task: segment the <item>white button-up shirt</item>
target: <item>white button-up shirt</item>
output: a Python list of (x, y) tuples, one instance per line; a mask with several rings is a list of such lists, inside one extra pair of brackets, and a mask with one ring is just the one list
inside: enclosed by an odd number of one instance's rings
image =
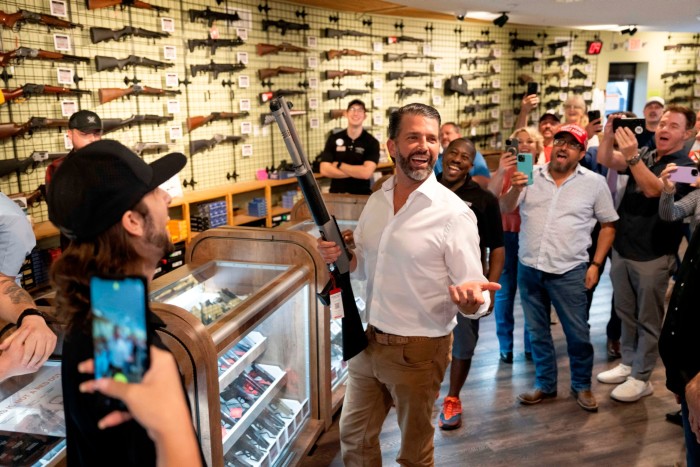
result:
[[(404, 206), (395, 214), (393, 201), (395, 180), (391, 176), (369, 199), (361, 215), (354, 236), (358, 261), (355, 277), (367, 280), (367, 296), (369, 323), (387, 333), (405, 336), (438, 337), (448, 335), (456, 324), (456, 315), (459, 309), (450, 299), (448, 287), (470, 281), (486, 282), (481, 266), (478, 234), (475, 215), (459, 197), (438, 182), (432, 173), (428, 179), (410, 194)], [(484, 291), (485, 302), (474, 315), (464, 315), (476, 319), (486, 313), (490, 304), (489, 293)]]

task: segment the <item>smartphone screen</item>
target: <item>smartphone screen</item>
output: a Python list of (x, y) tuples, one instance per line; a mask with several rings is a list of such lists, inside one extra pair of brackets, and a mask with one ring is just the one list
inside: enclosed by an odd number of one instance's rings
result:
[(530, 95), (537, 94), (538, 92), (538, 83), (532, 81), (527, 83), (527, 90), (526, 95)]
[(148, 336), (146, 322), (146, 285), (144, 278), (132, 276), (117, 278), (108, 278), (93, 276), (90, 282), (90, 293), (93, 322), (92, 328), (94, 348), (95, 378), (109, 377), (122, 382), (140, 382), (149, 364)]
[(527, 185), (531, 185), (534, 183), (533, 176), (533, 158), (532, 154), (528, 153), (519, 153), (517, 156), (517, 171), (524, 173), (528, 176), (528, 180)]

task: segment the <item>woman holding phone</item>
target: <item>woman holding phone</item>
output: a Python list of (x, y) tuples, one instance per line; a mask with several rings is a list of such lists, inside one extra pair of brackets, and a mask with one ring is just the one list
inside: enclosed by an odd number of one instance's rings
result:
[[(659, 214), (661, 218), (666, 221), (676, 221), (692, 215), (691, 221), (690, 230), (692, 233), (700, 221), (700, 190), (696, 189), (700, 186), (700, 179), (698, 167), (693, 168), (689, 167), (680, 167), (673, 163), (669, 163), (666, 167), (660, 174), (659, 179), (663, 184), (659, 205)], [(674, 201), (674, 196), (676, 192), (676, 182), (687, 183), (691, 182), (690, 185), (697, 188), (678, 201)]]

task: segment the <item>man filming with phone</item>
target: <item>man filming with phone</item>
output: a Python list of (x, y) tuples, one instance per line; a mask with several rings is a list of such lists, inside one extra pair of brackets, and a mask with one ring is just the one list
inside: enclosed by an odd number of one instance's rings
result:
[[(187, 159), (183, 154), (172, 153), (148, 164), (126, 147), (114, 140), (102, 140), (88, 145), (66, 158), (50, 184), (47, 198), (49, 219), (72, 241), (51, 269), (51, 277), (57, 289), (58, 314), (68, 326), (64, 342), (61, 374), (66, 421), (67, 457), (70, 466), (100, 466), (156, 465), (156, 447), (143, 426), (132, 420), (127, 412), (116, 410), (112, 402), (99, 395), (79, 392), (79, 386), (92, 378), (78, 371), (78, 364), (94, 357), (93, 335), (90, 331), (93, 318), (90, 299), (90, 279), (95, 276), (142, 276), (150, 280), (160, 259), (173, 248), (167, 228), (170, 195), (159, 187), (183, 168)], [(125, 422), (104, 430), (105, 420), (116, 420)], [(192, 435), (194, 430), (189, 419), (186, 428)], [(152, 343), (158, 344), (157, 336), (151, 335)]]
[[(615, 237), (614, 223), (618, 218), (604, 177), (578, 165), (585, 154), (588, 139), (585, 129), (569, 124), (561, 127), (554, 136), (551, 162), (531, 168), (532, 181), (521, 169), (513, 174), (510, 191), (501, 198), (502, 212), (511, 212), (519, 205), (521, 219), (519, 245), (518, 284), (536, 372), (534, 389), (517, 397), (523, 405), (533, 405), (557, 396), (557, 364), (550, 326), (550, 303), (554, 305), (566, 336), (571, 372), (571, 390), (579, 406), (594, 413), (599, 407), (591, 388), (593, 352), (589, 331), (586, 290), (592, 288), (599, 280), (601, 265)], [(593, 259), (590, 263), (587, 250), (591, 243), (591, 233), (596, 220), (602, 224)]]
[[(621, 346), (622, 362), (614, 368), (596, 375), (600, 382), (619, 385), (610, 393), (613, 399), (625, 402), (634, 402), (653, 393), (653, 388), (649, 380), (658, 356), (658, 341), (664, 315), (664, 297), (683, 231), (681, 222), (665, 222), (659, 218), (659, 200), (664, 184), (658, 177), (669, 163), (674, 163), (679, 166), (694, 166), (683, 147), (695, 123), (695, 114), (687, 107), (671, 105), (664, 111), (654, 135), (656, 149), (640, 148), (634, 132), (622, 125), (613, 134), (613, 124), (620, 116), (611, 116), (608, 120), (598, 153), (598, 161), (609, 168), (630, 176), (618, 212), (620, 217), (612, 255), (611, 279), (614, 289), (614, 307), (622, 323)], [(689, 185), (677, 187), (675, 200), (689, 193)], [(619, 152), (613, 150), (613, 139), (618, 143)]]

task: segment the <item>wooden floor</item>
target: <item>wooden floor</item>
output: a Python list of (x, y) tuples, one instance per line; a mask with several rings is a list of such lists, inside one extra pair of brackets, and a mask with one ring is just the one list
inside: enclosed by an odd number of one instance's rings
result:
[[(603, 277), (594, 298), (590, 322), (595, 355), (592, 389), (599, 402), (599, 413), (589, 413), (581, 410), (569, 393), (569, 371), (564, 338), (559, 323), (552, 326), (558, 360), (559, 378), (557, 399), (532, 406), (521, 406), (516, 399), (517, 394), (531, 388), (534, 381), (534, 365), (524, 359), (522, 348), (522, 309), (516, 301), (516, 361), (511, 365), (500, 363), (493, 316), (481, 321), (480, 336), (470, 374), (460, 396), (463, 406), (463, 426), (458, 430), (447, 432), (435, 429), (435, 463), (439, 466), (552, 466), (576, 465), (663, 466), (685, 465), (683, 433), (681, 428), (665, 421), (665, 414), (679, 408), (673, 396), (665, 387), (665, 372), (660, 360), (653, 374), (654, 394), (636, 403), (622, 403), (611, 400), (609, 395), (614, 386), (599, 383), (594, 379), (597, 373), (616, 366), (619, 361), (608, 362), (605, 350), (606, 341), (605, 328), (609, 315), (612, 289), (607, 272)], [(304, 462), (304, 466), (343, 466), (339, 451), (337, 418), (331, 429), (322, 436), (311, 454)], [(393, 409), (385, 421), (381, 437), (384, 465), (396, 465), (395, 460), (400, 443), (400, 436)], [(437, 418), (448, 384), (447, 374), (433, 412)]]

